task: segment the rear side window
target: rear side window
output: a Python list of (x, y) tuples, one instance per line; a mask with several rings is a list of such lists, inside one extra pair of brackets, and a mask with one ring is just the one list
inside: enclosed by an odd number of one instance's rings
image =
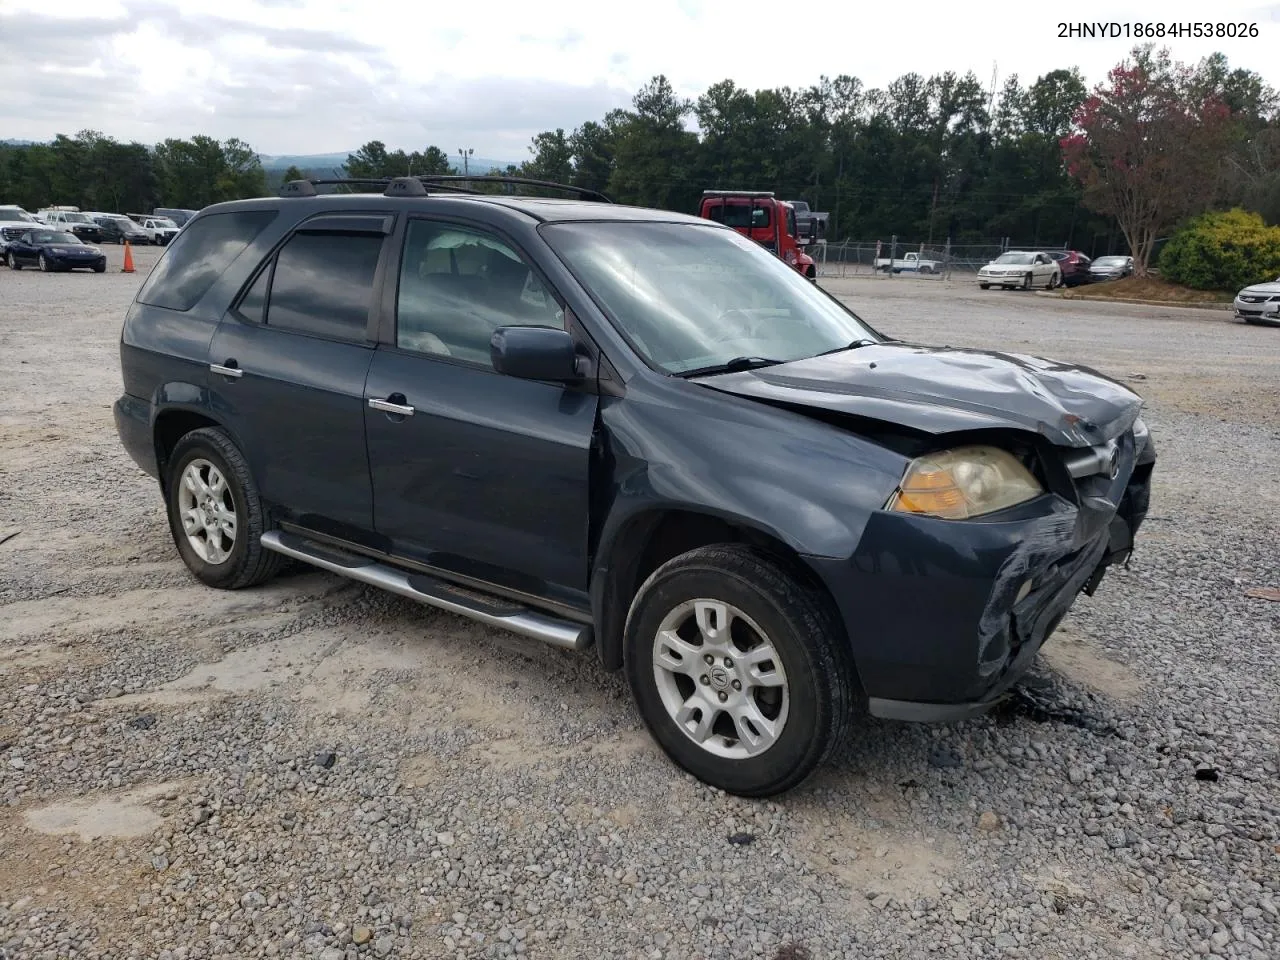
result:
[(278, 253), (271, 282), (266, 325), (330, 338), (364, 342), (373, 293), (375, 274), (384, 238), (379, 234), (359, 233), (301, 232), (294, 235)]
[(276, 210), (240, 211), (208, 215), (193, 223), (172, 241), (163, 257), (158, 261), (138, 295), (138, 302), (183, 312), (192, 308), (237, 257), (277, 215)]

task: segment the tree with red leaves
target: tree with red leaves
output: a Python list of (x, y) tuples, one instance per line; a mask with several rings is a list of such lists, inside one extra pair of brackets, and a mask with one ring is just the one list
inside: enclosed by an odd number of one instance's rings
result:
[(1114, 216), (1130, 247), (1136, 276), (1146, 276), (1154, 243), (1161, 233), (1187, 216), (1206, 210), (1214, 199), (1218, 169), (1231, 136), (1231, 111), (1225, 102), (1196, 84), (1194, 71), (1183, 64), (1171, 62), (1167, 49), (1155, 54), (1149, 45), (1133, 49), (1131, 57), (1111, 70), (1105, 82), (1098, 84), (1073, 117), (1073, 131), (1060, 141), (1068, 173), (1083, 185), (1085, 204), (1098, 213)]

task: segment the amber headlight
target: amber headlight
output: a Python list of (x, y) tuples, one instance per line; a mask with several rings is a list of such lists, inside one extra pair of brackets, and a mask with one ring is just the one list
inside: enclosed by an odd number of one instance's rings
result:
[(950, 519), (965, 519), (989, 513), (1030, 500), (1043, 493), (1043, 487), (1019, 460), (1007, 451), (987, 446), (967, 446), (920, 457), (910, 463), (897, 490), (886, 504), (886, 509)]

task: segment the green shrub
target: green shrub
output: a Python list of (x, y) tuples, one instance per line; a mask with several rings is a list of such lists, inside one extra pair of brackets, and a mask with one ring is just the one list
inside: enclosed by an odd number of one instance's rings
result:
[(1227, 212), (1207, 213), (1193, 219), (1167, 242), (1158, 260), (1161, 275), (1171, 281), (1195, 289), (1234, 292), (1248, 285), (1277, 279), (1280, 275), (1280, 227), (1267, 227), (1260, 214), (1234, 209)]

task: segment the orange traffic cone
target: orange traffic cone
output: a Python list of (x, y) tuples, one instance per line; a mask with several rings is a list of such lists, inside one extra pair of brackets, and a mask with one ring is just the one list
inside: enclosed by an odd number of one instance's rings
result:
[(122, 268), (122, 272), (127, 273), (133, 273), (135, 270), (131, 249), (128, 239), (124, 240), (124, 260)]

